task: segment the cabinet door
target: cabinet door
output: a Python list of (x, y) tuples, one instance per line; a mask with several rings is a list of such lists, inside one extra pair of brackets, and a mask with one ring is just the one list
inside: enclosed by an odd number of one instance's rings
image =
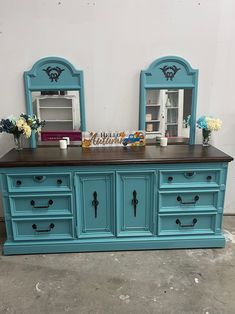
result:
[(89, 238), (94, 237), (105, 237), (114, 235), (114, 175), (112, 172), (100, 173), (94, 172), (96, 173), (80, 173), (76, 174), (76, 194), (78, 234), (79, 237), (85, 237)]
[(154, 217), (155, 197), (154, 188), (156, 180), (154, 171), (146, 171), (142, 172), (118, 172), (117, 175), (117, 236), (152, 236), (154, 233)]

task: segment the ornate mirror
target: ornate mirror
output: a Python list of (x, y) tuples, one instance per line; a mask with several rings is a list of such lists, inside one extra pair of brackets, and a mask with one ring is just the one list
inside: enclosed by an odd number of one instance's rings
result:
[(77, 144), (81, 137), (81, 131), (86, 131), (85, 118), (84, 91), (83, 80), (83, 72), (75, 69), (72, 64), (63, 58), (55, 57), (49, 57), (38, 60), (29, 71), (24, 72), (24, 77), (26, 100), (27, 114), (31, 115), (36, 114), (40, 120), (45, 120), (45, 126), (39, 134), (32, 135), (30, 141), (30, 145), (33, 149), (38, 145), (51, 145), (63, 137), (69, 137), (72, 144)]
[(198, 75), (198, 70), (193, 69), (187, 61), (179, 57), (170, 56), (161, 58), (156, 60), (149, 66), (147, 70), (141, 71), (140, 82), (140, 102), (139, 129), (146, 130), (146, 138), (154, 138), (167, 136), (169, 143), (180, 144), (194, 144), (195, 140), (196, 110)]

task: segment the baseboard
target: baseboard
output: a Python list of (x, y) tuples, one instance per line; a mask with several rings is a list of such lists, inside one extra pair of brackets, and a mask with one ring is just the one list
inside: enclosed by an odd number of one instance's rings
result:
[(81, 240), (77, 239), (66, 241), (56, 241), (48, 242), (50, 241), (26, 242), (17, 242), (6, 241), (3, 246), (3, 254), (6, 255), (29, 254), (61, 253), (84, 252), (109, 251), (141, 250), (180, 249), (205, 248), (223, 248), (225, 245), (225, 239), (223, 235), (213, 235), (211, 236), (198, 236), (194, 238), (193, 237), (189, 238), (181, 236), (171, 237), (165, 237), (142, 239), (138, 238), (126, 239), (99, 239), (92, 242), (92, 240)]

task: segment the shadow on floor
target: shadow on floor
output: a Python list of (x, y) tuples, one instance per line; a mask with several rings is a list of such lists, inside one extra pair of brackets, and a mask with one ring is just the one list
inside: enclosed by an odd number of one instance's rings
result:
[[(227, 241), (225, 249), (201, 249), (115, 252), (35, 255), (7, 256), (0, 256), (0, 313), (33, 314), (73, 313), (80, 314), (92, 313), (99, 314), (157, 314), (185, 314), (196, 313), (213, 314), (234, 314), (235, 300), (235, 217), (224, 217), (224, 230)], [(3, 227), (1, 223), (1, 233), (4, 237)]]

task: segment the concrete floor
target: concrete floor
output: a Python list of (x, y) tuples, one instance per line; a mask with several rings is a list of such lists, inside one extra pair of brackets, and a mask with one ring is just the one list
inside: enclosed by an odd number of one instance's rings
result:
[[(0, 313), (13, 314), (52, 314), (69, 313), (84, 314), (88, 313), (101, 314), (150, 314), (154, 313), (169, 314), (199, 313), (210, 314), (235, 314), (235, 217), (225, 217), (224, 226), (227, 242), (225, 249), (172, 250), (87, 253), (13, 256), (0, 256)], [(0, 227), (3, 231), (3, 223)]]

